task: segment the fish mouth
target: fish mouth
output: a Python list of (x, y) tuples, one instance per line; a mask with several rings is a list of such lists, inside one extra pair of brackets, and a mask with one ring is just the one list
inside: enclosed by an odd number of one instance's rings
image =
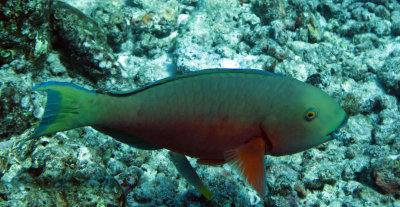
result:
[(344, 117), (344, 118), (336, 128), (325, 136), (326, 137), (331, 140), (336, 139), (341, 135), (340, 131), (347, 123), (347, 116)]

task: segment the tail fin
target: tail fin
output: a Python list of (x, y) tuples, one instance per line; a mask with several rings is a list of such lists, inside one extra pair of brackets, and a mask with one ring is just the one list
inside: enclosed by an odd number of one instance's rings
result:
[(57, 132), (84, 126), (90, 124), (90, 117), (87, 112), (91, 105), (93, 99), (98, 95), (96, 93), (78, 86), (71, 83), (61, 82), (47, 82), (36, 86), (33, 89), (37, 91), (43, 91), (47, 92), (47, 101), (44, 114), (42, 120), (32, 136), (28, 139), (33, 139), (45, 135), (51, 134)]

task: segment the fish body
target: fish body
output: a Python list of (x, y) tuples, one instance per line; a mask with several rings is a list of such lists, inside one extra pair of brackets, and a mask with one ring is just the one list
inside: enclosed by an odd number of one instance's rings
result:
[[(265, 84), (270, 81), (274, 82), (274, 78), (269, 78), (255, 74), (227, 73), (213, 73), (179, 79), (150, 87), (137, 93), (122, 97), (107, 97), (94, 105), (101, 106), (108, 105), (107, 110), (101, 116), (105, 118), (103, 124), (94, 124), (95, 128), (110, 127), (124, 132), (161, 148), (169, 149), (192, 157), (208, 159), (223, 159), (225, 151), (240, 145), (255, 136), (262, 136), (263, 130), (262, 124), (265, 119), (273, 114), (275, 103), (267, 100), (272, 98), (265, 94), (268, 90), (277, 90), (278, 85)], [(267, 85), (273, 86), (266, 88)]]
[(199, 159), (200, 163), (219, 163), (230, 162), (236, 165), (245, 175), (246, 180), (262, 195), (264, 190), (264, 165), (262, 159), (264, 154), (280, 156), (302, 151), (332, 139), (331, 133), (344, 121), (346, 115), (342, 108), (330, 97), (319, 89), (294, 79), (266, 72), (255, 70), (223, 69), (210, 69), (164, 79), (142, 88), (122, 94), (98, 94), (70, 84), (49, 82), (35, 87), (36, 90), (45, 90), (49, 96), (45, 114), (41, 123), (32, 138), (82, 126), (91, 126), (123, 142), (142, 149), (154, 149), (165, 148), (182, 155), (187, 155)]

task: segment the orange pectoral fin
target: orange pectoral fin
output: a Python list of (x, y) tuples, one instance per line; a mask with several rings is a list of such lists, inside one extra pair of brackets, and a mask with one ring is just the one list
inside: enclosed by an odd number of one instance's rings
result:
[(255, 137), (245, 144), (237, 148), (225, 152), (225, 159), (229, 162), (233, 164), (243, 175), (246, 180), (257, 192), (261, 197), (264, 195), (265, 185), (265, 175), (264, 160), (265, 144), (264, 140), (260, 137)]

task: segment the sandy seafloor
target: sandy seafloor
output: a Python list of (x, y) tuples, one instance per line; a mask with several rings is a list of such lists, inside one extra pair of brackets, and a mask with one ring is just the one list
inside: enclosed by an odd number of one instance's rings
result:
[[(400, 86), (400, 2), (395, 0), (184, 0), (68, 0), (62, 3), (45, 0), (5, 0), (0, 3), (0, 206), (276, 206), (400, 206), (400, 115), (399, 108)], [(337, 139), (297, 154), (280, 157), (265, 156), (267, 194), (261, 199), (230, 166), (212, 167), (197, 164), (195, 159), (189, 160), (214, 195), (209, 202), (178, 173), (168, 158), (167, 150), (143, 151), (119, 142), (88, 127), (66, 131), (27, 142), (18, 150), (20, 143), (31, 135), (43, 114), (46, 98), (45, 94), (32, 91), (32, 86), (47, 81), (71, 82), (96, 91), (128, 91), (170, 75), (210, 68), (222, 67), (259, 69), (286, 75), (309, 83), (324, 90), (342, 105), (350, 118)]]

